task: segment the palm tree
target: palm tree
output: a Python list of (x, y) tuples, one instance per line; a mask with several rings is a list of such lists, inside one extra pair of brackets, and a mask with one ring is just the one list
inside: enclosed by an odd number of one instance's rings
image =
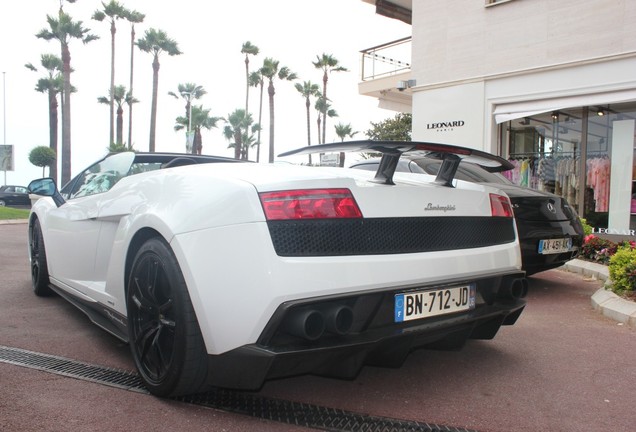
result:
[[(227, 124), (224, 128), (223, 133), (224, 137), (230, 141), (228, 148), (234, 148), (235, 159), (249, 160), (249, 146), (256, 144), (253, 133), (258, 131), (260, 127), (258, 124), (253, 125), (253, 120), (251, 114), (242, 109), (237, 109), (228, 115), (227, 119), (224, 119)], [(250, 128), (252, 133), (250, 134)]]
[[(246, 130), (245, 134), (243, 137), (243, 153), (242, 158), (245, 160), (249, 160), (249, 149), (258, 145), (256, 133), (260, 137), (261, 125), (257, 123), (250, 124), (249, 130)], [(250, 123), (251, 121), (251, 113), (250, 115)]]
[(279, 67), (279, 61), (270, 58), (266, 58), (262, 67), (261, 70), (262, 75), (268, 79), (269, 83), (268, 87), (269, 105), (270, 121), (269, 128), (269, 163), (273, 163), (274, 159), (274, 97), (275, 93), (274, 80), (277, 76), (279, 80), (293, 81), (297, 78), (296, 74), (291, 72), (288, 67)]
[(322, 119), (321, 115), (324, 113), (329, 117), (337, 117), (338, 115), (336, 111), (330, 107), (331, 105), (328, 100), (325, 99), (321, 96), (319, 96), (316, 101), (314, 106), (317, 112), (318, 138), (319, 144), (320, 142), (324, 143), (325, 140), (324, 135), (321, 142), (321, 130)]
[[(117, 124), (118, 136), (120, 140), (123, 139), (123, 104), (118, 105), (117, 114)], [(127, 91), (122, 103), (128, 104), (129, 108), (133, 106), (133, 104), (140, 102), (133, 95), (131, 91)], [(133, 150), (133, 143), (129, 140), (127, 144), (129, 150)]]
[[(116, 20), (124, 18), (129, 14), (128, 10), (118, 2), (114, 0), (110, 0), (108, 4), (102, 2), (103, 10), (96, 10), (91, 19), (101, 22), (107, 17), (109, 18), (111, 38), (111, 62), (110, 89), (109, 94), (114, 94), (115, 90), (115, 46)], [(114, 102), (113, 98), (110, 98), (110, 128), (109, 143), (112, 143), (114, 138)]]
[(156, 120), (157, 112), (158, 82), (158, 75), (160, 66), (159, 59), (159, 55), (164, 52), (171, 56), (182, 54), (178, 47), (177, 42), (169, 38), (164, 31), (151, 28), (145, 32), (144, 38), (137, 41), (136, 45), (144, 52), (149, 53), (153, 55), (153, 61), (152, 65), (153, 71), (153, 84), (151, 110), (149, 145), (149, 151), (154, 153), (155, 149)]
[[(135, 24), (140, 23), (145, 19), (145, 15), (137, 11), (131, 11), (129, 10), (127, 14), (126, 18), (131, 24), (131, 35), (130, 42), (131, 40), (130, 51), (130, 77), (129, 92), (130, 96), (129, 100), (135, 100), (133, 94), (133, 75), (135, 31)], [(128, 143), (129, 147), (132, 147), (132, 124), (133, 102), (129, 102), (129, 112)]]
[[(339, 123), (335, 126), (336, 135), (341, 139), (341, 142), (343, 142), (345, 138), (349, 137), (351, 138), (359, 132), (353, 132), (352, 130), (351, 123), (347, 124)], [(345, 153), (341, 151), (340, 156), (339, 166), (344, 168)]]
[[(307, 131), (307, 138), (308, 146), (312, 145), (311, 144), (310, 133), (310, 109), (311, 103), (310, 98), (320, 95), (320, 90), (318, 85), (310, 82), (312, 81), (304, 81), (303, 84), (297, 83), (295, 85), (296, 90), (298, 91), (305, 100), (306, 111)], [(312, 162), (311, 154), (309, 154), (309, 166)]]
[[(98, 98), (98, 102), (109, 105), (114, 102), (117, 106), (116, 117), (116, 141), (113, 142), (119, 145), (123, 144), (123, 105), (126, 103), (130, 105), (134, 103), (138, 102), (130, 93), (126, 91), (126, 86), (120, 85), (115, 87), (112, 99), (104, 96)], [(128, 147), (132, 149), (132, 143), (128, 143)]]
[(62, 183), (66, 183), (70, 180), (71, 172), (71, 120), (70, 115), (71, 109), (71, 93), (72, 89), (70, 78), (72, 70), (70, 62), (71, 58), (69, 44), (72, 39), (79, 39), (85, 44), (99, 38), (89, 33), (89, 29), (84, 28), (81, 21), (73, 21), (70, 15), (67, 14), (60, 8), (57, 19), (51, 16), (47, 15), (47, 20), (49, 27), (42, 30), (35, 36), (48, 41), (55, 40), (59, 42), (61, 46), (61, 52), (63, 80), (62, 109)]
[[(63, 67), (61, 59), (57, 56), (50, 54), (43, 54), (41, 57), (41, 65), (47, 72), (47, 76), (39, 79), (37, 82), (35, 90), (42, 93), (47, 93), (48, 97), (49, 113), (49, 147), (57, 155), (58, 137), (58, 103), (57, 96), (63, 91), (63, 78), (61, 72)], [(57, 182), (57, 159), (49, 165), (49, 175)], [(24, 66), (33, 71), (37, 71), (36, 67), (29, 63)]]
[[(178, 95), (172, 91), (167, 93), (177, 99), (180, 97), (186, 101), (185, 110), (186, 115), (186, 119), (190, 120), (190, 115), (192, 103), (193, 99), (199, 99), (207, 93), (202, 86), (197, 85), (193, 83), (188, 83), (184, 84), (178, 84)], [(192, 129), (189, 121), (186, 135), (190, 133)], [(196, 147), (193, 145), (191, 150), (193, 154), (196, 154)]]
[[(314, 67), (323, 71), (323, 86), (322, 97), (326, 100), (328, 100), (327, 95), (327, 88), (328, 76), (330, 72), (344, 72), (349, 70), (344, 67), (339, 65), (338, 60), (331, 55), (323, 53), (322, 56), (317, 56), (317, 61), (313, 63)], [(325, 144), (326, 126), (327, 111), (322, 111), (322, 143)]]
[(201, 106), (191, 105), (190, 117), (177, 117), (175, 127), (174, 125), (175, 132), (189, 127), (194, 131), (193, 154), (202, 154), (202, 138), (201, 129), (203, 128), (209, 130), (217, 127), (217, 122), (222, 119), (219, 117), (210, 117), (210, 109), (205, 109)]
[(256, 146), (256, 138), (254, 134), (261, 128), (258, 124), (252, 124), (246, 133), (245, 131), (242, 138), (243, 145), (242, 146), (242, 151), (241, 160), (249, 160), (249, 148)]
[(241, 53), (245, 54), (245, 66), (246, 88), (245, 113), (249, 113), (249, 91), (250, 83), (249, 60), (249, 55), (253, 55), (255, 56), (259, 54), (259, 48), (251, 43), (249, 40), (242, 45)]
[(251, 86), (260, 88), (260, 95), (259, 106), (258, 123), (259, 127), (257, 131), (256, 145), (257, 149), (256, 162), (260, 162), (260, 152), (261, 136), (262, 112), (264, 82), (264, 79), (260, 68), (259, 70), (250, 74), (249, 82)]

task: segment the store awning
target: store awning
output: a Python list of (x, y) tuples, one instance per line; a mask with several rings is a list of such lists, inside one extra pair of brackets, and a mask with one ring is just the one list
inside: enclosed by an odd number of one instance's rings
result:
[(627, 90), (586, 95), (581, 95), (558, 98), (553, 98), (501, 104), (496, 105), (494, 112), (495, 119), (497, 124), (520, 118), (533, 116), (534, 115), (569, 108), (588, 106), (601, 105), (631, 101), (636, 100), (636, 89), (632, 90)]

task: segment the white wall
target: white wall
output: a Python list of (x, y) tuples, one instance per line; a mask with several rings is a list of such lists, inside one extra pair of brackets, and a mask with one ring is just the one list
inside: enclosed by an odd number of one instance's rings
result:
[(413, 1), (413, 41), (412, 72), (419, 85), (430, 85), (556, 65), (612, 55), (636, 52), (636, 0), (517, 0), (486, 8), (484, 0), (444, 0), (440, 1)]
[(483, 150), (484, 106), (484, 83), (472, 83), (464, 85), (413, 93), (413, 107), (414, 117), (412, 133), (412, 140), (436, 142), (459, 145)]

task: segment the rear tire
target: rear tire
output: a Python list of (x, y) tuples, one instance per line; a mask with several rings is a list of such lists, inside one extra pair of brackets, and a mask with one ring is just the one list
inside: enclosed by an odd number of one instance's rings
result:
[(207, 374), (207, 356), (204, 343), (188, 292), (186, 284), (175, 257), (167, 243), (162, 238), (151, 238), (143, 244), (134, 258), (127, 286), (127, 300), (128, 328), (132, 355), (142, 380), (150, 392), (156, 396), (167, 397), (199, 392), (205, 390)]
[(53, 294), (53, 292), (49, 286), (50, 281), (49, 278), (46, 254), (43, 237), (40, 224), (38, 219), (35, 219), (33, 223), (30, 242), (31, 271), (33, 292), (38, 296), (49, 296)]

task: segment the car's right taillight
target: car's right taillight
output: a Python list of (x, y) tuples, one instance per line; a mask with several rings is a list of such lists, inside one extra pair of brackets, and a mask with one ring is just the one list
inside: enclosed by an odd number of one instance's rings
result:
[(336, 189), (317, 189), (264, 192), (259, 194), (267, 220), (327, 219), (332, 218), (361, 218), (362, 214), (350, 190), (342, 188)]
[(506, 196), (491, 193), (490, 196), (491, 209), (491, 213), (493, 217), (505, 217), (510, 218), (514, 217), (511, 203), (508, 197)]

